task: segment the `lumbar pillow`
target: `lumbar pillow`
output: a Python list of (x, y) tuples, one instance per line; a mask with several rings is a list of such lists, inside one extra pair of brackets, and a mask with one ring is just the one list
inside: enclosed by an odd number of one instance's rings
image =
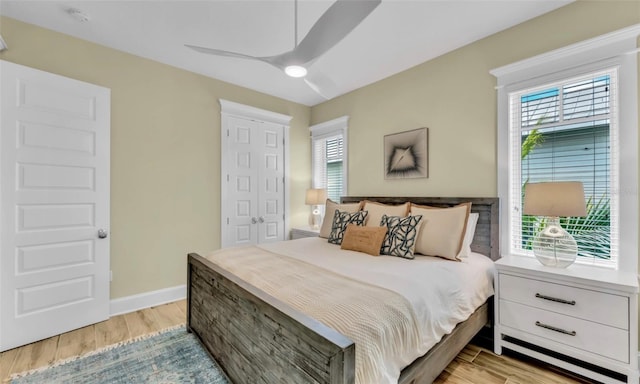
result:
[(380, 222), (383, 215), (392, 216), (404, 217), (408, 215), (410, 206), (409, 201), (403, 204), (397, 205), (384, 204), (365, 200), (363, 204), (363, 209), (369, 212), (367, 221), (365, 225), (375, 227), (380, 226)]
[(329, 238), (332, 228), (332, 224), (335, 212), (337, 210), (350, 213), (358, 211), (361, 209), (361, 203), (339, 204), (327, 198), (325, 208), (325, 214), (321, 228), (319, 233), (319, 237), (324, 238)]
[(348, 224), (353, 224), (363, 226), (367, 216), (367, 211), (359, 211), (351, 213), (347, 212), (343, 212), (339, 210), (336, 210), (333, 219), (331, 232), (327, 242), (339, 245), (342, 243), (345, 229)]
[(353, 224), (348, 224), (345, 230), (341, 246), (341, 249), (358, 251), (377, 256), (380, 254), (381, 247), (387, 233), (387, 227), (370, 227), (360, 226)]
[(404, 258), (413, 259), (417, 236), (421, 223), (422, 216), (410, 216), (404, 217), (383, 215), (381, 220), (380, 225), (388, 229), (387, 234), (382, 245), (381, 254), (386, 255), (398, 256)]
[(423, 223), (418, 235), (415, 252), (425, 255), (437, 256), (453, 260), (460, 260), (456, 257), (460, 252), (463, 243), (469, 212), (470, 214), (471, 203), (464, 203), (453, 207), (447, 208), (432, 207), (428, 206), (411, 205), (411, 215), (423, 215)]

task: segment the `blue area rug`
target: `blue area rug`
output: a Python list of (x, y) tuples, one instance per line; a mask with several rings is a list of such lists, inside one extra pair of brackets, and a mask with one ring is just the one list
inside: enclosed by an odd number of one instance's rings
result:
[(187, 333), (183, 326), (137, 341), (100, 351), (53, 367), (40, 370), (12, 380), (11, 383), (17, 384), (98, 383), (121, 384), (151, 383), (166, 384), (189, 383), (226, 384), (228, 383), (222, 371), (210, 357), (193, 334)]

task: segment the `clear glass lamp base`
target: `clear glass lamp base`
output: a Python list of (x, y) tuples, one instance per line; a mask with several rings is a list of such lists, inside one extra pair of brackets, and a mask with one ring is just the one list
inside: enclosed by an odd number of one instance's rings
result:
[(565, 268), (574, 263), (577, 256), (577, 244), (573, 236), (561, 227), (559, 223), (559, 219), (557, 218), (548, 218), (547, 225), (534, 239), (533, 244), (533, 251), (535, 256), (543, 265), (552, 267)]
[(314, 208), (312, 212), (309, 217), (309, 225), (312, 229), (316, 230), (320, 228), (320, 226), (322, 223), (322, 217), (318, 208)]

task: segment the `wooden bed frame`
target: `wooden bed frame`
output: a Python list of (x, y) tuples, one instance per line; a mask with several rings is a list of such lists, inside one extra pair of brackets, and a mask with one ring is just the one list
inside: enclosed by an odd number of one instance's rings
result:
[[(188, 261), (187, 330), (195, 334), (232, 381), (239, 384), (252, 383), (296, 383), (346, 384), (355, 382), (355, 344), (343, 335), (246, 282), (197, 254), (189, 253)], [(459, 323), (451, 333), (445, 336), (433, 348), (402, 371), (398, 384), (431, 383), (479, 331), (491, 321), (488, 301), (475, 311), (466, 321)], [(472, 211), (480, 214), (471, 250), (497, 260), (499, 256), (498, 198), (366, 197), (342, 197), (342, 203), (357, 202), (365, 199), (390, 204), (399, 204), (410, 201), (416, 204), (447, 207), (464, 202), (472, 202)]]

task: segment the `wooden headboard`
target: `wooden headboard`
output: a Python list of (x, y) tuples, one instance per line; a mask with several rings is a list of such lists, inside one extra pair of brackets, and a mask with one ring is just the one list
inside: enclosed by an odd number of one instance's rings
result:
[(499, 245), (499, 202), (498, 198), (469, 198), (447, 197), (375, 197), (348, 196), (340, 198), (342, 203), (352, 203), (366, 200), (389, 204), (401, 204), (408, 201), (416, 204), (440, 207), (445, 207), (454, 206), (461, 203), (468, 202), (472, 203), (471, 212), (475, 212), (479, 213), (479, 218), (476, 227), (475, 235), (471, 247), (472, 251), (483, 254), (489, 257), (494, 261), (500, 258)]

